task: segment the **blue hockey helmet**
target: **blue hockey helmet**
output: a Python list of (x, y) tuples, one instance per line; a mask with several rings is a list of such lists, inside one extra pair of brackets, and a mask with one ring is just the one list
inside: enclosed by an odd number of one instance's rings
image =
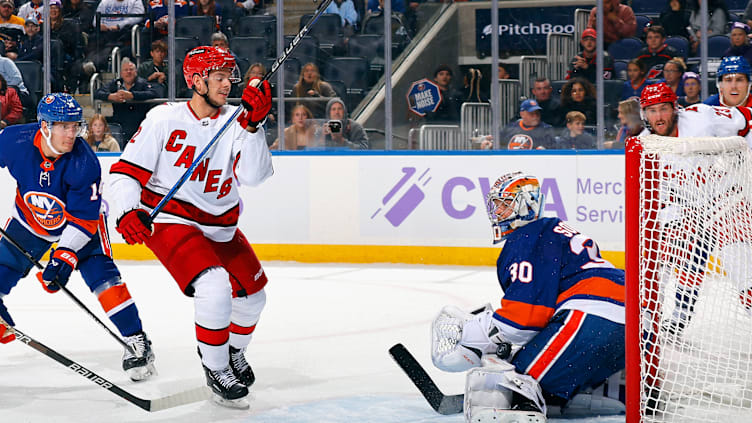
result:
[(731, 74), (743, 74), (747, 76), (748, 81), (752, 81), (752, 68), (749, 63), (744, 57), (738, 56), (727, 56), (722, 59), (716, 73), (718, 81), (720, 81), (724, 75)]
[(58, 122), (83, 122), (83, 110), (79, 103), (70, 94), (64, 93), (51, 93), (46, 95), (39, 101), (37, 109), (37, 117), (39, 122), (45, 121), (49, 123)]
[(488, 215), (492, 225), (493, 233), (493, 243), (495, 244), (503, 240), (516, 229), (538, 219), (542, 212), (544, 197), (541, 193), (541, 185), (535, 176), (524, 174), (518, 171), (501, 176), (494, 184), (487, 195), (486, 199)]

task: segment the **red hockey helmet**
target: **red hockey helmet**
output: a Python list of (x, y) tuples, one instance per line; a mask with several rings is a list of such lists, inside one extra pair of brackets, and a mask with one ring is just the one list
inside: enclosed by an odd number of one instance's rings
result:
[(239, 71), (237, 68), (234, 56), (226, 50), (218, 47), (206, 46), (200, 46), (189, 51), (186, 56), (183, 65), (183, 72), (188, 88), (193, 88), (192, 78), (194, 74), (199, 74), (202, 79), (207, 79), (211, 70), (225, 69), (230, 71), (232, 75), (230, 79), (232, 83), (236, 83), (240, 82)]
[(642, 109), (644, 109), (649, 106), (662, 103), (671, 103), (675, 106), (677, 101), (677, 97), (673, 90), (664, 82), (659, 83), (646, 86), (643, 90), (640, 97), (640, 105)]

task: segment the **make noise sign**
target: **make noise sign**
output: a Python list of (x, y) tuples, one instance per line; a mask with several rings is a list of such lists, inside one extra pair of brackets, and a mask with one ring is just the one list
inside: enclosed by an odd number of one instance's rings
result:
[(441, 103), (442, 99), (440, 90), (438, 85), (432, 81), (427, 79), (422, 79), (412, 83), (407, 93), (407, 99), (409, 110), (422, 117), (431, 112), (435, 112)]

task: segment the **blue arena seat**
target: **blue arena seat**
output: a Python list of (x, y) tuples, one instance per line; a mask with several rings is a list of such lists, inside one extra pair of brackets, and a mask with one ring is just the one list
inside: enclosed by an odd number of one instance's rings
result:
[[(343, 34), (341, 18), (338, 14), (331, 14), (325, 13), (320, 16), (315, 24), (310, 29), (309, 35), (316, 37), (321, 48), (326, 48), (330, 49), (341, 41)], [(300, 27), (306, 24), (314, 16), (311, 14), (306, 14), (301, 17), (300, 22)]]
[(715, 58), (721, 58), (726, 51), (730, 46), (730, 40), (728, 36), (724, 35), (715, 35), (708, 37), (708, 57)]
[(684, 37), (680, 36), (671, 36), (665, 39), (665, 43), (675, 48), (681, 53), (681, 56), (686, 62), (690, 49), (689, 41)]
[(636, 14), (659, 15), (663, 9), (667, 6), (667, 2), (652, 0), (631, 0), (631, 7), (634, 13)]
[(175, 37), (175, 58), (181, 58), (185, 57), (186, 53), (192, 49), (199, 46), (198, 39), (191, 37)]
[(21, 74), (25, 86), (29, 92), (35, 96), (35, 101), (40, 98), (43, 90), (43, 73), (42, 64), (37, 61), (16, 61), (15, 64)]
[(347, 90), (348, 94), (355, 93), (363, 93), (367, 88), (368, 61), (361, 57), (334, 57), (328, 61), (322, 73), (325, 80), (338, 80), (343, 81)]
[(608, 52), (613, 59), (625, 59), (629, 60), (636, 57), (641, 48), (645, 45), (637, 38), (625, 38), (612, 43), (608, 48)]
[(614, 61), (614, 78), (621, 80), (627, 80), (627, 73), (626, 73), (628, 61), (619, 59)]
[(269, 52), (276, 56), (276, 34), (277, 20), (275, 15), (250, 15), (241, 17), (233, 24), (233, 32), (235, 36), (250, 37), (264, 37), (269, 44)]
[(241, 62), (246, 62), (239, 66), (242, 73), (244, 74), (250, 64), (257, 62), (262, 62), (265, 58), (269, 57), (268, 45), (267, 40), (263, 37), (245, 37), (235, 36), (230, 41), (230, 49), (238, 58), (242, 59)]
[[(316, 37), (306, 36), (300, 40), (299, 44), (289, 57), (295, 58), (300, 62), (301, 66), (307, 63), (313, 63), (320, 67), (319, 60), (319, 44)], [(285, 36), (285, 48), (294, 38), (294, 36)]]
[(213, 17), (204, 15), (202, 16), (187, 16), (179, 18), (175, 23), (175, 37), (183, 37), (194, 38), (199, 41), (199, 45), (211, 45), (211, 36), (216, 30), (215, 21)]
[(635, 15), (636, 23), (637, 23), (634, 36), (641, 39), (645, 37), (645, 30), (648, 25), (651, 21), (650, 17), (643, 15)]

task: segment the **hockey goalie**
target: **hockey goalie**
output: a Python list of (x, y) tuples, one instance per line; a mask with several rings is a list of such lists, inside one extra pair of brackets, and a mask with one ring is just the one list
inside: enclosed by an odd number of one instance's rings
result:
[(489, 306), (476, 313), (466, 313), (453, 306), (444, 307), (432, 324), (432, 360), (436, 367), (449, 372), (467, 371), (464, 413), (467, 422), (545, 422), (547, 411), (582, 408), (602, 414), (624, 413), (624, 406), (618, 399), (618, 388), (608, 390), (615, 398), (601, 396), (599, 401), (582, 402), (585, 396), (576, 395), (602, 385), (611, 376), (619, 373), (624, 367), (624, 273), (602, 258), (596, 243), (559, 219), (540, 217), (544, 202), (537, 177), (517, 172), (500, 176), (487, 195), (488, 215), (491, 221), (495, 243), (504, 242), (497, 264), (497, 277), (503, 292), (500, 307), (494, 309)]

